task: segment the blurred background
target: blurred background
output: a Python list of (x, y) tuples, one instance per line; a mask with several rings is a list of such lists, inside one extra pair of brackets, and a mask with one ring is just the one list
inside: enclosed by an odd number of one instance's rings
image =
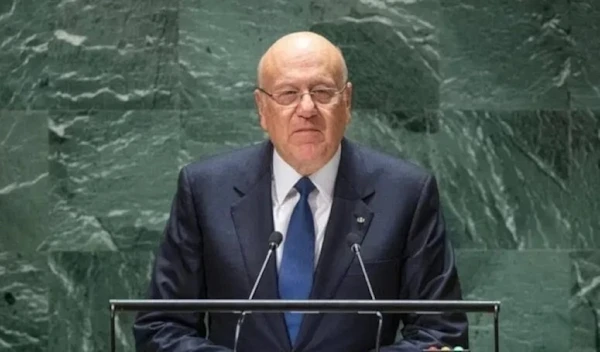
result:
[[(456, 250), (465, 299), (501, 300), (501, 349), (509, 352), (550, 351), (600, 352), (600, 0), (352, 0), (308, 1), (245, 0), (0, 0), (0, 352), (57, 351), (108, 351), (110, 298), (144, 298), (153, 256), (167, 218), (179, 168), (188, 162), (263, 140), (252, 98), (256, 66), (261, 53), (278, 37), (291, 31), (311, 30), (324, 35), (340, 46), (346, 57), (355, 94), (350, 138), (422, 165), (435, 173), (440, 184), (449, 236)], [(492, 318), (488, 315), (470, 315), (473, 352), (492, 350)], [(119, 314), (119, 351), (133, 351), (130, 325), (133, 314)]]

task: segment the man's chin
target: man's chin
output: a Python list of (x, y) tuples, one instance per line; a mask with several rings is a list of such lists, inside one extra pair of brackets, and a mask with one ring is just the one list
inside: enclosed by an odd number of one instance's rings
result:
[(328, 160), (327, 155), (327, 151), (326, 146), (321, 144), (322, 145), (304, 145), (296, 149), (293, 156), (297, 164), (295, 167), (300, 173), (305, 174), (309, 174), (315, 172), (326, 164)]
[(326, 141), (322, 132), (315, 130), (307, 130), (305, 131), (301, 131), (295, 132), (291, 135), (289, 139), (290, 143), (298, 146), (307, 145), (317, 145)]
[(303, 143), (305, 144), (298, 145), (295, 149), (295, 154), (296, 158), (300, 161), (307, 162), (316, 161), (322, 158), (325, 153), (326, 155), (326, 146), (322, 143)]

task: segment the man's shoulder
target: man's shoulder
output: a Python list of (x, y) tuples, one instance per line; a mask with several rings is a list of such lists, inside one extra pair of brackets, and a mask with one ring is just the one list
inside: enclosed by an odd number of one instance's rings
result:
[(377, 176), (392, 180), (412, 181), (421, 182), (426, 179), (433, 176), (432, 172), (428, 170), (424, 167), (404, 157), (390, 154), (361, 144), (353, 143), (355, 148), (362, 157), (366, 171)]
[(196, 160), (187, 164), (183, 167), (185, 171), (190, 177), (211, 176), (221, 176), (232, 175), (238, 172), (248, 171), (249, 164), (260, 162), (267, 148), (266, 142), (262, 142), (256, 144), (245, 146), (232, 150), (212, 155), (208, 157)]

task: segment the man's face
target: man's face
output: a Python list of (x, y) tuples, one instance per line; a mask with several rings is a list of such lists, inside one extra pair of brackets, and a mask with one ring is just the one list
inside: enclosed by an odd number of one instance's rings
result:
[(345, 90), (340, 94), (336, 94), (329, 103), (319, 103), (308, 94), (304, 94), (297, 103), (290, 105), (281, 105), (262, 92), (255, 90), (255, 98), (259, 112), (261, 126), (268, 134), (276, 149), (283, 159), (300, 173), (306, 175), (315, 172), (327, 163), (336, 151), (350, 121), (351, 94), (352, 85), (343, 81), (343, 74), (336, 57), (321, 51), (306, 51), (302, 53), (288, 53), (274, 59), (267, 73), (263, 75), (262, 88), (271, 94), (277, 95), (286, 92), (296, 92), (305, 93), (321, 89)]

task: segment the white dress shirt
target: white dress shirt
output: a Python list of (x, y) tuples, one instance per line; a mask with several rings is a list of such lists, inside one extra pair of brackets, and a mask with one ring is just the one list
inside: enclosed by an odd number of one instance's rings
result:
[[(272, 202), (273, 209), (274, 229), (283, 235), (283, 241), (276, 251), (276, 263), (279, 270), (283, 253), (288, 225), (294, 208), (300, 197), (294, 186), (302, 176), (283, 160), (279, 154), (274, 150), (273, 157)], [(316, 267), (324, 239), (325, 232), (332, 206), (334, 187), (341, 155), (341, 145), (330, 161), (316, 172), (309, 176), (316, 189), (309, 194), (308, 200), (313, 216), (315, 228), (315, 265)]]

